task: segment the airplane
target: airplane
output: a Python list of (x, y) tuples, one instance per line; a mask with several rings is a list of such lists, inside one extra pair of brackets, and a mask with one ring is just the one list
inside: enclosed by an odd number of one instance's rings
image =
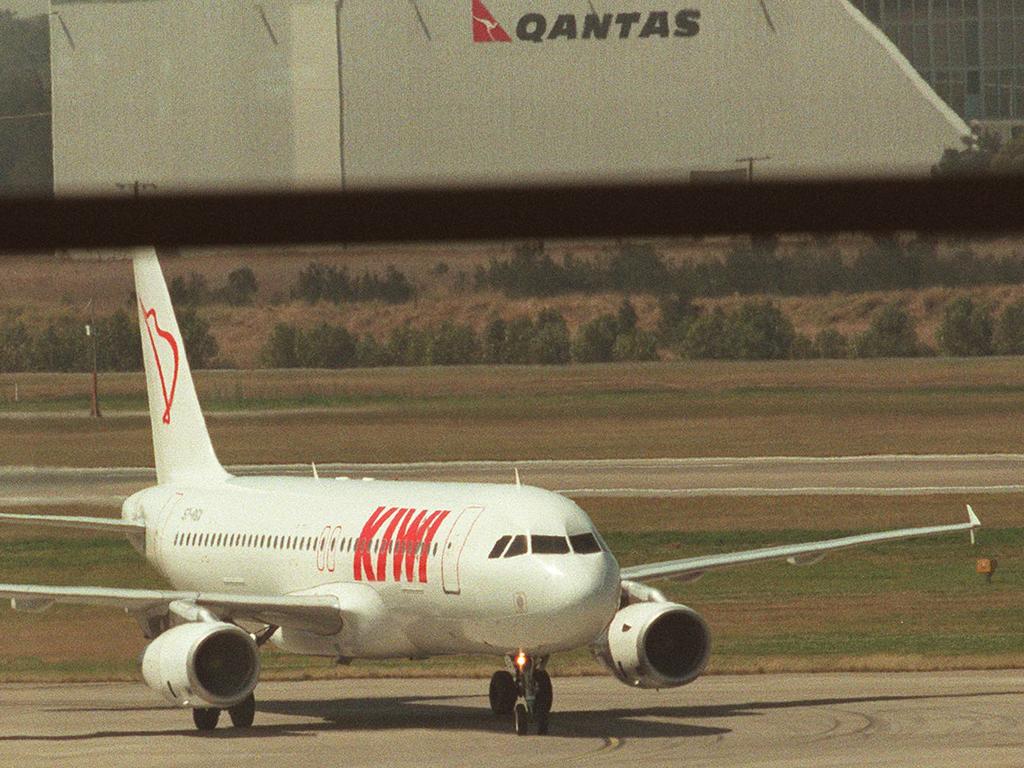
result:
[(352, 659), (420, 658), (449, 654), (489, 654), (505, 660), (489, 681), (489, 702), (494, 713), (512, 720), (516, 734), (547, 733), (554, 694), (547, 662), (552, 653), (587, 646), (622, 683), (639, 688), (672, 688), (690, 683), (703, 673), (710, 653), (710, 630), (697, 610), (672, 602), (646, 581), (663, 578), (692, 580), (711, 570), (778, 559), (805, 565), (841, 548), (964, 531), (974, 532), (981, 524), (969, 505), (967, 523), (883, 531), (821, 541), (621, 567), (585, 512), (566, 496), (518, 482), (502, 484), (231, 476), (217, 460), (205, 423), (166, 284), (154, 248), (132, 249), (157, 483), (126, 498), (119, 518), (1, 514), (0, 522), (76, 528), (122, 534), (173, 586), (169, 590), (0, 584), (0, 592), (16, 610), (39, 611), (57, 603), (108, 606), (133, 614), (149, 641), (140, 660), (144, 682), (174, 705), (191, 709), (196, 729), (214, 730), (224, 709), (236, 728), (254, 724), (261, 647), (269, 641), (287, 652), (330, 657), (343, 664)]

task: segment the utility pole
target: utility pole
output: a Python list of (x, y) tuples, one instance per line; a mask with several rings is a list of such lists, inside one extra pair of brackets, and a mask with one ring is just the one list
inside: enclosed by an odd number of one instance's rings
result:
[(156, 189), (156, 184), (141, 181), (137, 179), (129, 183), (116, 183), (115, 186), (122, 191), (131, 191), (134, 198), (139, 198), (143, 190), (152, 189)]
[(753, 177), (754, 162), (764, 161), (772, 159), (771, 156), (748, 156), (735, 159), (735, 163), (746, 163), (748, 167), (747, 181), (752, 183)]
[(98, 395), (97, 345), (96, 342), (96, 334), (94, 320), (94, 300), (90, 299), (88, 303), (89, 315), (89, 319), (88, 323), (85, 327), (85, 331), (91, 342), (92, 374), (91, 405), (90, 416), (94, 418), (101, 418), (102, 416), (100, 409)]

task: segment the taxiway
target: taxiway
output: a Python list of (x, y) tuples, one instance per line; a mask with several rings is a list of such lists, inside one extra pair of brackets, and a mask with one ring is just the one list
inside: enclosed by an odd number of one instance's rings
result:
[(143, 684), (9, 684), (0, 686), (0, 764), (19, 766), (185, 766), (223, 764), (450, 766), (633, 765), (656, 766), (915, 766), (983, 765), (989, 768), (1021, 765), (1024, 749), (1024, 675), (1018, 672), (987, 672), (725, 676), (706, 677), (685, 688), (659, 692), (630, 690), (609, 678), (558, 678), (550, 736), (514, 736), (510, 723), (489, 713), (484, 679), (347, 680), (260, 684), (255, 727), (246, 731), (222, 727), (206, 736), (192, 729), (189, 712), (167, 708)]

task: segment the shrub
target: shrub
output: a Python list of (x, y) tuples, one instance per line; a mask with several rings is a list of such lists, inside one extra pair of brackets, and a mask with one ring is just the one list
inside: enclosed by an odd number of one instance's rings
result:
[(921, 350), (912, 319), (898, 303), (892, 303), (880, 309), (874, 316), (868, 330), (854, 339), (854, 357), (908, 357), (917, 356)]
[(100, 370), (111, 371), (139, 371), (143, 367), (139, 324), (122, 309), (119, 309), (111, 316), (98, 320), (96, 324), (97, 344), (97, 366)]
[(613, 360), (613, 351), (616, 339), (619, 334), (618, 322), (615, 316), (607, 314), (594, 319), (581, 328), (572, 346), (572, 357), (579, 362), (606, 362)]
[(267, 341), (260, 354), (261, 362), (269, 368), (300, 368), (298, 346), (298, 339), (299, 333), (297, 327), (284, 323), (278, 323), (273, 328)]
[(356, 341), (346, 328), (323, 323), (308, 332), (298, 332), (296, 341), (297, 357), (300, 366), (306, 368), (318, 368), (339, 369), (356, 365)]
[(728, 317), (727, 332), (729, 339), (730, 357), (747, 360), (785, 359), (789, 357), (795, 336), (793, 325), (778, 306), (769, 301), (761, 302), (746, 302)]
[(716, 307), (711, 313), (700, 316), (690, 324), (685, 337), (679, 347), (679, 352), (685, 357), (692, 359), (722, 359), (730, 356), (730, 351), (726, 335), (727, 317), (722, 307)]
[(369, 335), (365, 335), (356, 342), (356, 365), (363, 367), (377, 367), (391, 365), (392, 362), (385, 347), (381, 344), (373, 337)]
[(790, 348), (790, 356), (794, 359), (800, 360), (818, 358), (817, 348), (812, 340), (808, 337), (802, 334), (797, 334), (794, 338)]
[(529, 362), (540, 364), (564, 364), (569, 362), (571, 358), (571, 344), (567, 325), (562, 315), (555, 310), (545, 309), (540, 314), (535, 322), (532, 342), (530, 346)]
[(49, 323), (40, 334), (32, 346), (30, 369), (40, 371), (61, 371), (70, 372), (91, 370), (91, 362), (83, 322), (76, 318), (65, 316)]
[(996, 324), (993, 341), (995, 350), (1000, 355), (1017, 355), (1024, 354), (1024, 298), (1006, 306), (1000, 316)]
[(668, 267), (652, 245), (648, 243), (638, 243), (626, 241), (609, 257), (607, 271), (607, 287), (624, 292), (646, 292), (661, 293), (667, 290), (671, 283), (671, 277)]
[(424, 365), (429, 363), (428, 349), (430, 341), (429, 335), (423, 331), (413, 328), (408, 322), (402, 326), (395, 329), (391, 332), (385, 345), (387, 357), (393, 365), (408, 366)]
[(188, 279), (178, 276), (171, 279), (168, 288), (172, 303), (177, 306), (186, 305), (195, 306), (207, 302), (211, 297), (211, 292), (204, 276), (193, 271), (189, 275)]
[(507, 362), (506, 351), (506, 341), (508, 325), (501, 317), (495, 317), (490, 320), (485, 328), (482, 340), (482, 357), (485, 362), (495, 364)]
[(969, 297), (963, 296), (948, 303), (944, 311), (943, 319), (937, 333), (939, 347), (943, 354), (956, 357), (988, 355), (992, 353), (993, 324), (990, 309), (975, 305)]
[(219, 350), (218, 343), (211, 333), (209, 324), (193, 307), (186, 307), (178, 310), (177, 314), (178, 324), (191, 368), (198, 369), (209, 367), (213, 362)]
[(664, 344), (676, 344), (684, 338), (690, 325), (700, 314), (699, 308), (694, 305), (689, 295), (677, 291), (662, 295), (659, 301), (659, 317), (657, 329), (657, 335), (660, 342)]
[(21, 372), (27, 370), (30, 366), (33, 354), (32, 345), (32, 339), (23, 321), (7, 322), (0, 326), (0, 372)]
[(400, 303), (410, 300), (416, 292), (404, 274), (391, 265), (387, 267), (383, 279), (376, 273), (367, 272), (354, 279), (350, 278), (346, 269), (313, 262), (300, 271), (296, 285), (292, 291), (293, 297), (302, 299), (312, 304), (322, 300), (338, 304), (344, 301), (357, 301), (382, 300), (391, 303)]
[(632, 332), (617, 334), (612, 350), (612, 359), (616, 361), (649, 361), (658, 359), (656, 339), (653, 334), (635, 328)]
[(817, 357), (828, 359), (842, 359), (849, 356), (849, 347), (847, 337), (834, 328), (829, 328), (821, 331), (815, 336), (814, 344)]
[(480, 346), (479, 341), (473, 329), (468, 326), (456, 324), (449, 320), (445, 320), (431, 333), (428, 350), (428, 360), (430, 365), (456, 365), (476, 363), (480, 361)]
[(222, 293), (226, 301), (233, 306), (241, 306), (253, 304), (253, 299), (258, 289), (258, 282), (252, 269), (247, 266), (243, 266), (229, 273), (226, 286)]

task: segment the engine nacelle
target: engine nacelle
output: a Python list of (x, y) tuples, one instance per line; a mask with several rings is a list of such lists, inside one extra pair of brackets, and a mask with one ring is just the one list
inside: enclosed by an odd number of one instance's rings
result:
[(682, 686), (695, 680), (705, 669), (710, 653), (710, 631), (700, 615), (687, 606), (665, 602), (641, 602), (624, 607), (617, 612), (606, 630), (592, 645), (593, 653), (604, 662), (618, 679), (627, 685), (643, 688), (668, 688)]
[(252, 637), (236, 625), (222, 622), (190, 622), (173, 627), (160, 635), (147, 646), (142, 657), (142, 672), (146, 683), (170, 702), (180, 706), (228, 708), (244, 700), (257, 684), (260, 668), (258, 648)]

